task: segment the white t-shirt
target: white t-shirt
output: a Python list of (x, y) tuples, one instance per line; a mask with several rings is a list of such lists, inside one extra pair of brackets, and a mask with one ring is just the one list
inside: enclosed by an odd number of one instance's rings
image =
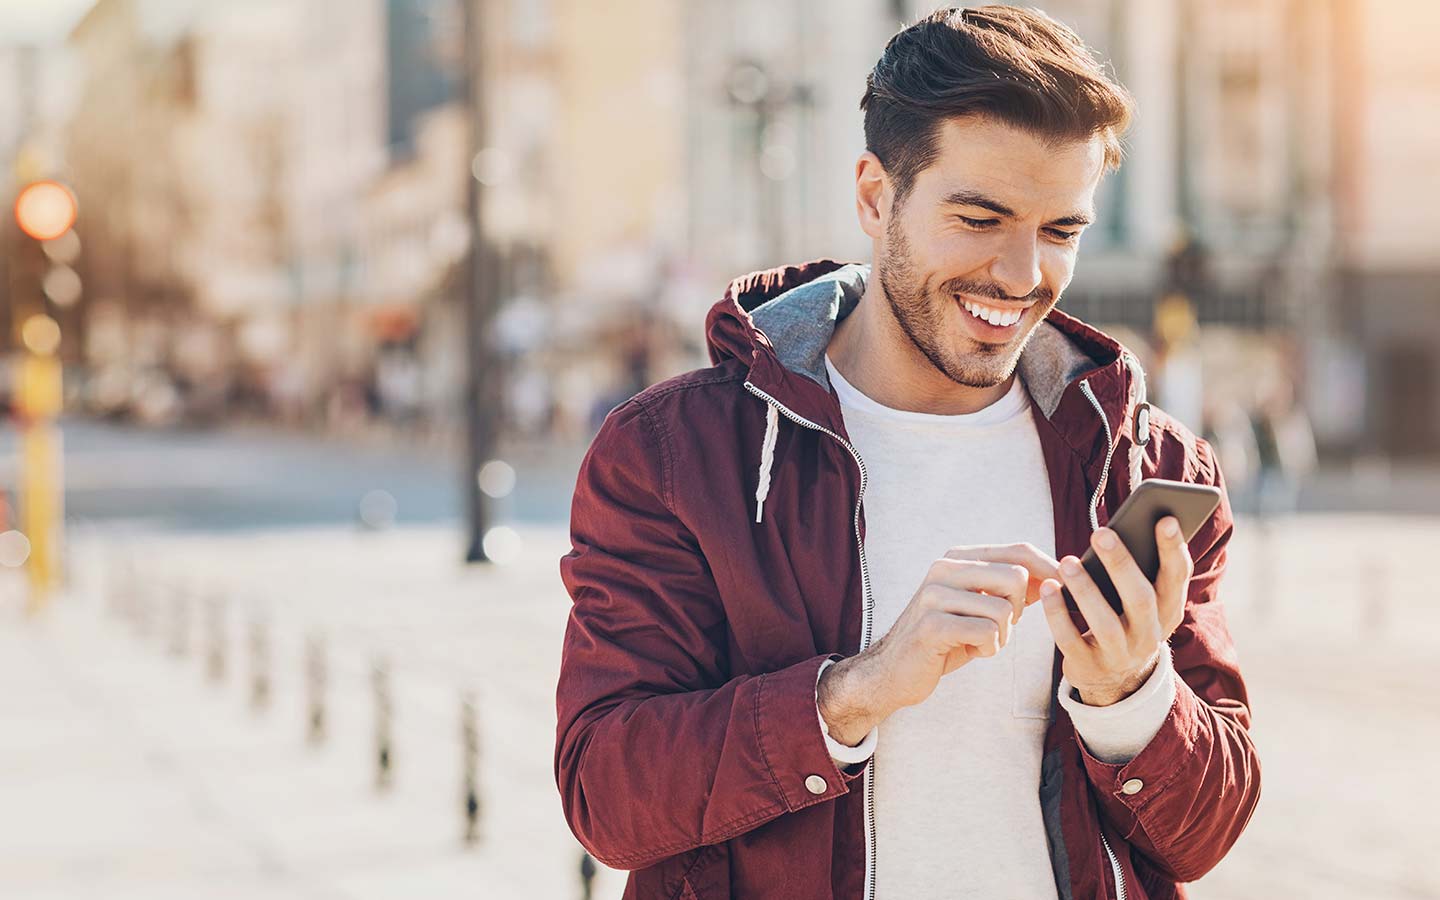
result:
[[(841, 765), (862, 761), (873, 751), (877, 900), (923, 900), (927, 898), (1053, 898), (1057, 896), (1038, 797), (1043, 739), (1046, 730), (1055, 647), (1042, 607), (1028, 608), (998, 656), (978, 659), (944, 677), (931, 697), (921, 704), (896, 711), (854, 749), (827, 739), (832, 754)], [(954, 545), (1028, 542), (1054, 556), (1053, 508), (1048, 477), (1029, 396), (1017, 375), (1004, 397), (974, 414), (940, 415), (897, 410), (881, 405), (849, 384), (826, 357), (849, 437), (867, 466), (868, 484), (864, 500), (866, 552), (875, 607), (872, 634), (883, 637), (909, 603), (932, 562)], [(1167, 652), (1155, 674), (1137, 693), (1110, 707), (1092, 708), (1062, 697), (1088, 747), (1107, 762), (1129, 760), (1155, 735), (1173, 703), (1174, 687)]]

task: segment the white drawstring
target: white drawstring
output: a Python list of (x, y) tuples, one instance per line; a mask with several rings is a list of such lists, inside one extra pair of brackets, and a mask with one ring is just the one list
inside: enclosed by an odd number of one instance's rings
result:
[(1129, 453), (1129, 486), (1132, 492), (1142, 479), (1143, 446), (1138, 443), (1132, 443)]
[(758, 485), (756, 493), (757, 509), (755, 522), (761, 523), (763, 515), (763, 505), (769, 491), (775, 444), (778, 436), (778, 410), (773, 404), (767, 403), (766, 429), (762, 446)]

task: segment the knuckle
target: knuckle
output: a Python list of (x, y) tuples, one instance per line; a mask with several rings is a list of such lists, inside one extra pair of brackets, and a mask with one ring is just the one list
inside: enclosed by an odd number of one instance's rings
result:
[(1009, 598), (986, 595), (986, 604), (993, 619), (997, 622), (1002, 619), (1008, 620), (1008, 618), (1014, 609), (1014, 603)]

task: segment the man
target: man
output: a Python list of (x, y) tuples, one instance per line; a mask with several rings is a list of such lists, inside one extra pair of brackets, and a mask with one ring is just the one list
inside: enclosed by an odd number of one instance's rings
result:
[[(706, 318), (712, 367), (660, 382), (610, 412), (582, 465), (572, 507), (572, 547), (560, 570), (574, 601), (558, 685), (557, 780), (571, 829), (598, 860), (631, 871), (626, 898), (1172, 898), (1218, 862), (1244, 829), (1260, 794), (1246, 691), (1217, 593), (1233, 523), (1227, 500), (1188, 543), (1159, 524), (1162, 569), (1152, 585), (1101, 525), (1143, 477), (1225, 486), (1210, 446), (1146, 401), (1142, 370), (1118, 342), (1058, 310), (1103, 172), (1116, 165), (1131, 104), (1071, 31), (1033, 10), (988, 7), (938, 12), (893, 37), (870, 77), (862, 105), (868, 149), (856, 164), (856, 212), (873, 245), (874, 266), (818, 261), (737, 278)], [(1088, 544), (1095, 546), (1125, 601), (1118, 616), (1075, 563)]]

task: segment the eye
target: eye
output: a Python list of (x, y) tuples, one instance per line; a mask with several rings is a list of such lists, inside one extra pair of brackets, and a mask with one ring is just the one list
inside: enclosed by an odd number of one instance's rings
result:
[(1063, 229), (1056, 229), (1052, 228), (1047, 230), (1053, 238), (1062, 243), (1069, 243), (1079, 238), (1080, 231), (1067, 231)]
[(977, 229), (984, 229), (998, 224), (998, 219), (977, 219), (964, 216), (957, 216), (957, 218), (969, 227)]

